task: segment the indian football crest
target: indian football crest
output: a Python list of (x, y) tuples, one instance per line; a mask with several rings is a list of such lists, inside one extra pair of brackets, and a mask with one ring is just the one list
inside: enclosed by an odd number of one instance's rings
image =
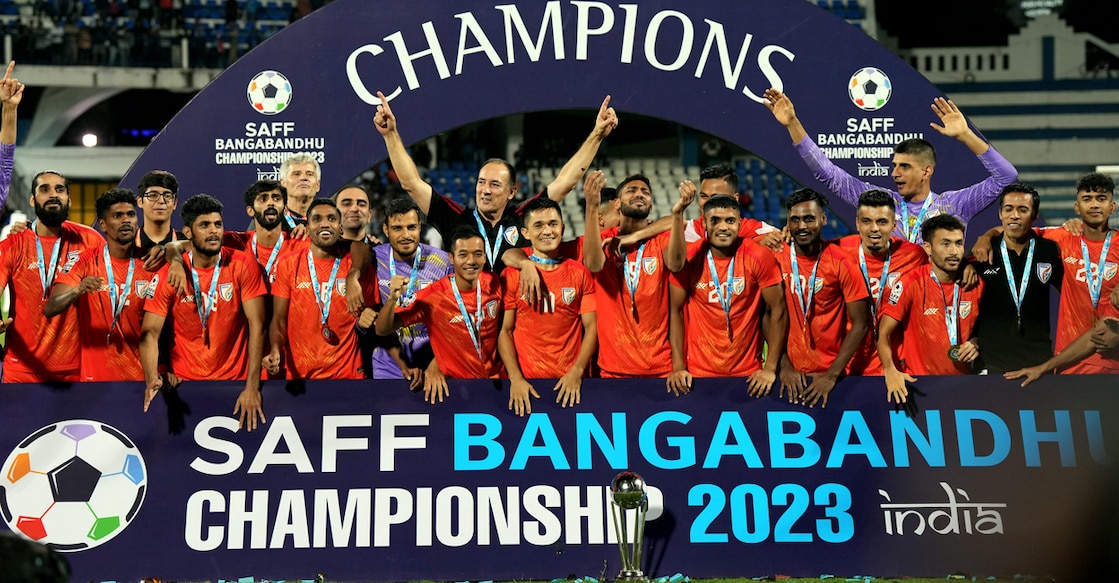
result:
[(343, 278), (336, 281), (335, 289), (336, 288), (338, 294), (345, 297), (347, 288), (346, 286), (346, 282)]
[(826, 282), (825, 282), (824, 278), (817, 278), (814, 282), (814, 286), (813, 293), (819, 293)]
[(745, 286), (745, 278), (741, 277), (734, 277), (731, 282), (731, 290), (734, 295), (740, 295), (744, 292)]
[(519, 239), (519, 235), (517, 231), (517, 227), (513, 226), (510, 226), (504, 229), (504, 237), (508, 244), (512, 245), (516, 245)]
[(576, 289), (572, 287), (564, 287), (561, 291), (561, 299), (565, 305), (571, 305), (576, 297)]
[(1109, 281), (1114, 278), (1116, 274), (1119, 269), (1119, 265), (1112, 263), (1105, 263), (1104, 270), (1104, 279)]
[(1039, 280), (1043, 283), (1047, 283), (1052, 275), (1053, 269), (1052, 264), (1048, 263), (1038, 263), (1036, 267), (1037, 267), (1037, 276)]
[(642, 268), (644, 272), (648, 275), (653, 275), (656, 271), (658, 263), (657, 258), (653, 257), (646, 257), (642, 259)]
[(972, 305), (972, 301), (961, 301), (959, 305), (959, 311), (961, 319), (968, 317), (971, 311)]
[(887, 287), (892, 289), (898, 282), (900, 278), (901, 273), (889, 273), (887, 277)]
[(487, 302), (485, 306), (486, 313), (488, 318), (492, 319), (496, 319), (497, 315), (498, 308), (498, 304), (497, 300), (492, 300)]
[(219, 292), (220, 296), (223, 300), (228, 302), (232, 300), (233, 296), (233, 283), (226, 283), (224, 284), (220, 284), (219, 288)]

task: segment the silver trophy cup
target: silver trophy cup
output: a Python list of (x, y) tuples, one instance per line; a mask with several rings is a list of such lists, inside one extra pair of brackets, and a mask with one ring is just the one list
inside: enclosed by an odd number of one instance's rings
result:
[[(642, 554), (644, 528), (648, 506), (644, 480), (634, 472), (626, 471), (618, 474), (613, 480), (611, 487), (612, 498), (611, 503), (611, 513), (618, 542), (622, 568), (616, 579), (620, 581), (648, 581), (640, 569)], [(628, 516), (631, 509), (634, 513), (634, 531), (631, 539)]]

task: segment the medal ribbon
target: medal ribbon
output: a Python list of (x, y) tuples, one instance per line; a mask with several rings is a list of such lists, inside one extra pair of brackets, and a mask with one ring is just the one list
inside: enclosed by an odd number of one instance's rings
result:
[(1031, 271), (1034, 259), (1035, 245), (1036, 240), (1031, 238), (1021, 281), (1016, 286), (1006, 243), (1004, 237), (1001, 242), (1002, 259), (1012, 298), (1015, 304), (1018, 317), (1020, 322), (1022, 303), (1024, 299), (1027, 286), (1031, 277)]
[[(403, 304), (405, 302), (411, 303), (417, 291), (418, 277), (421, 267), (421, 262), (422, 250), (418, 245), (413, 262), (412, 269), (407, 287), (405, 289), (401, 299)], [(397, 275), (396, 265), (394, 257), (394, 252), (390, 249), (388, 253), (388, 265), (390, 276), (390, 280)]]
[(924, 221), (934, 196), (931, 191), (923, 204), (911, 231), (909, 224), (909, 213), (908, 204), (903, 198), (900, 202), (901, 219), (902, 231), (908, 241), (916, 243), (916, 239), (920, 232), (920, 228)]
[(529, 254), (528, 257), (530, 260), (537, 264), (544, 265), (558, 265), (563, 262), (563, 258), (556, 258), (556, 259), (545, 257), (538, 256), (534, 254)]
[(466, 325), (480, 361), (485, 360), (483, 355), (479, 337), (481, 324), (483, 319), (482, 304), (482, 292), (480, 284), (476, 285), (475, 291), (477, 304), (475, 314), (473, 318), (468, 314), (464, 301), (457, 285), (455, 275), (450, 275), (450, 284), (455, 298), (464, 322)]
[(959, 298), (960, 288), (958, 283), (954, 283), (954, 288), (952, 305), (949, 306), (945, 295), (943, 286), (930, 268), (930, 275), (940, 291), (944, 305), (945, 323), (950, 344), (954, 347), (959, 345), (958, 337), (959, 333), (958, 322)]
[(117, 327), (119, 319), (123, 311), (128, 296), (131, 291), (134, 273), (135, 259), (130, 257), (124, 288), (124, 293), (118, 297), (118, 288), (115, 281), (113, 270), (112, 261), (108, 249), (107, 244), (103, 252), (103, 258), (105, 265), (109, 290), (109, 294), (112, 316), (112, 321), (109, 329), (110, 333)]
[[(1098, 265), (1093, 265), (1091, 261), (1088, 247), (1082, 236), (1081, 241), (1083, 263), (1085, 268), (1086, 282), (1093, 308), (1096, 309), (1099, 304), (1104, 276), (1105, 262), (1111, 244), (1114, 231), (1109, 231), (1105, 239), (1099, 260)], [(40, 254), (40, 266), (42, 260)]]
[(631, 298), (631, 303), (632, 311), (636, 314), (635, 296), (639, 283), (643, 258), (643, 253), (646, 243), (642, 243), (638, 248), (635, 262), (631, 264), (628, 259), (628, 254), (624, 255), (624, 271), (623, 273), (627, 289)]
[(200, 319), (203, 330), (206, 330), (208, 319), (217, 300), (217, 294), (218, 282), (221, 270), (220, 253), (215, 265), (208, 294), (203, 298), (200, 289), (200, 280), (197, 272), (193, 264), (193, 251), (188, 253), (188, 259), (194, 287), (194, 293), (196, 306)]
[(729, 337), (731, 329), (731, 321), (730, 314), (733, 295), (732, 287), (734, 278), (734, 257), (731, 256), (727, 272), (727, 281), (724, 287), (718, 276), (712, 253), (709, 249), (707, 255), (707, 261), (711, 278), (714, 285), (717, 296), (724, 312)]
[[(272, 250), (265, 266), (265, 270), (266, 274), (271, 274), (275, 262), (285, 239), (284, 234), (281, 232), (277, 241)], [(257, 244), (257, 233), (254, 231), (251, 243), (251, 249), (254, 256), (259, 264), (259, 258)]]
[(798, 266), (798, 262), (795, 250), (795, 246), (790, 245), (790, 259), (794, 293), (800, 307), (805, 325), (807, 329), (808, 314), (811, 308), (814, 296), (816, 276), (820, 261), (820, 256), (813, 266), (810, 277), (807, 283), (807, 292), (805, 292)]
[(31, 229), (35, 236), (37, 256), (37, 266), (39, 271), (39, 275), (43, 290), (43, 300), (47, 299), (57, 270), (58, 260), (60, 252), (62, 238), (60, 233), (54, 244), (48, 270), (44, 263), (44, 254), (41, 239), (38, 235), (36, 229), (38, 221), (36, 220), (31, 224)]
[(330, 298), (330, 294), (334, 287), (341, 261), (341, 257), (335, 257), (328, 281), (320, 283), (317, 274), (314, 258), (311, 251), (307, 251), (307, 263), (312, 285), (315, 291), (315, 298), (321, 314), (321, 325), (325, 326), (327, 322), (331, 305)]
[(861, 243), (859, 249), (859, 266), (868, 292), (873, 300), (871, 306), (873, 326), (877, 327), (877, 313), (880, 308), (881, 300), (885, 288), (888, 284), (889, 269), (892, 256), (892, 252), (888, 252), (884, 261), (879, 281), (879, 288), (877, 294), (874, 293), (869, 275), (865, 254)]
[(495, 265), (499, 255), (499, 251), (501, 244), (501, 237), (500, 230), (491, 246), (486, 228), (478, 211), (475, 209), (473, 213), (476, 220), (479, 231), (484, 241), (485, 252), (491, 268)]

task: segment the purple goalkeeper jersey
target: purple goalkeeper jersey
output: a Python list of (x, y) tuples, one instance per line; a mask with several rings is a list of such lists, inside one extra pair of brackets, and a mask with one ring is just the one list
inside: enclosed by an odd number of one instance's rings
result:
[[(794, 146), (817, 180), (822, 182), (841, 199), (856, 207), (860, 193), (873, 189), (878, 189), (889, 193), (898, 205), (897, 223), (893, 234), (921, 245), (920, 224), (923, 220), (939, 214), (951, 214), (960, 218), (965, 224), (984, 208), (996, 200), (1003, 187), (1017, 181), (1017, 172), (1013, 165), (992, 147), (977, 157), (991, 176), (981, 182), (962, 189), (929, 194), (927, 209), (922, 218), (922, 210), (926, 201), (907, 202), (894, 190), (857, 179), (831, 161), (807, 135), (802, 141)], [(907, 214), (903, 218), (901, 205), (906, 205)]]
[[(397, 333), (404, 360), (417, 368), (426, 368), (432, 357), (429, 334), (423, 323), (401, 328)], [(425, 244), (420, 244), (418, 252), (420, 256), (415, 290), (422, 289), (452, 273), (453, 269), (447, 254), (443, 251)], [(383, 299), (389, 296), (388, 286), (391, 279), (390, 264), (391, 245), (384, 244), (374, 247), (379, 297)], [(403, 378), (399, 367), (384, 348), (378, 347), (373, 351), (372, 362), (373, 379), (399, 379)], [(413, 260), (407, 261), (394, 261), (396, 274), (411, 278), (413, 271)], [(407, 298), (401, 298), (400, 306), (406, 305)]]
[(10, 186), (14, 162), (15, 145), (0, 143), (0, 208), (3, 208), (9, 196)]

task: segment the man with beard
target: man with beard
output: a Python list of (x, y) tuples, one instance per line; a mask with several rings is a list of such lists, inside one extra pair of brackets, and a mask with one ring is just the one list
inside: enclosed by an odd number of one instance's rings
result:
[(792, 245), (783, 245), (775, 253), (783, 275), (786, 301), (790, 315), (790, 330), (785, 353), (782, 357), (780, 374), (783, 393), (787, 391), (789, 402), (799, 401), (813, 408), (817, 402), (826, 407), (829, 395), (850, 361), (867, 331), (867, 288), (861, 283), (838, 246), (821, 240), (821, 232), (827, 221), (827, 200), (818, 192), (808, 189), (801, 189), (792, 193), (786, 202), (788, 231), (792, 239)]
[[(419, 242), (423, 227), (417, 205), (409, 198), (399, 198), (391, 201), (385, 207), (386, 220), (382, 228), (389, 244), (375, 246), (377, 298), (389, 298), (391, 281), (398, 276), (406, 278), (407, 283), (397, 303), (402, 307), (409, 306), (415, 299), (418, 292), (454, 272), (448, 255), (444, 251)], [(413, 389), (418, 388), (423, 381), (423, 372), (433, 360), (429, 333), (423, 322), (399, 328), (396, 334), (385, 337), (369, 335), (369, 340), (377, 346), (371, 351), (372, 379), (408, 379)], [(366, 307), (359, 322), (359, 329), (368, 330), (374, 323), (378, 312)]]
[[(921, 224), (928, 218), (941, 214), (952, 214), (966, 222), (994, 201), (1001, 189), (1017, 180), (1017, 172), (1013, 166), (970, 128), (966, 119), (953, 102), (937, 97), (931, 107), (943, 125), (929, 123), (941, 135), (957, 139), (976, 155), (990, 175), (986, 180), (959, 190), (936, 193), (931, 192), (931, 179), (936, 163), (935, 149), (928, 141), (917, 138), (900, 141), (894, 148), (892, 179), (898, 191), (886, 191), (894, 198), (899, 212), (895, 234), (911, 242), (920, 243)], [(770, 88), (764, 93), (764, 103), (778, 121), (787, 128), (796, 150), (814, 175), (841, 199), (855, 206), (860, 193), (880, 187), (855, 178), (833, 163), (810, 138), (797, 116), (791, 100), (778, 90)]]
[[(969, 291), (962, 283), (962, 263), (964, 256), (964, 224), (953, 215), (936, 215), (923, 223), (922, 244), (931, 261), (928, 267), (911, 270), (892, 288), (882, 314), (877, 346), (885, 377), (889, 400), (901, 405), (909, 399), (907, 383), (917, 382), (913, 375), (953, 375), (972, 373), (972, 363), (979, 357), (979, 343), (975, 331), (979, 313), (979, 303), (984, 285), (982, 281)], [(900, 340), (900, 348), (894, 349)]]
[(244, 193), (247, 214), (254, 218), (256, 227), (252, 232), (224, 232), (223, 245), (251, 253), (260, 265), (264, 274), (266, 283), (270, 283), (275, 272), (276, 262), (281, 255), (289, 251), (302, 251), (306, 243), (302, 238), (294, 242), (284, 219), (288, 197), (286, 189), (278, 182), (271, 180), (259, 180), (248, 187)]
[(56, 274), (73, 267), (84, 250), (104, 244), (102, 237), (94, 229), (66, 220), (71, 206), (67, 180), (57, 171), (44, 171), (34, 177), (30, 199), (37, 218), (27, 230), (10, 236), (0, 243), (0, 289), (10, 284), (11, 304), (10, 318), (0, 323), (0, 332), (7, 330), (6, 352), (3, 371), (3, 383), (30, 383), (80, 380), (79, 314), (74, 305), (49, 320), (43, 312)]
[(409, 286), (409, 278), (397, 274), (389, 284), (390, 292), (378, 315), (375, 326), (378, 335), (387, 336), (404, 326), (423, 323), (430, 333), (435, 366), (428, 368), (424, 377), (424, 396), (428, 403), (442, 402), (450, 392), (445, 378), (496, 378), (502, 374), (502, 363), (497, 357), (497, 342), (502, 305), (501, 285), (497, 277), (483, 270), (486, 262), (485, 245), (481, 235), (469, 227), (460, 227), (449, 235), (454, 273), (417, 292), (415, 300), (409, 306), (396, 308)]
[(367, 191), (359, 186), (351, 185), (343, 188), (331, 197), (342, 215), (342, 239), (350, 241), (361, 241), (371, 244), (376, 244), (381, 242), (368, 234), (367, 229), (371, 219), (370, 197)]
[(287, 207), (283, 217), (288, 229), (293, 229), (298, 225), (306, 223), (306, 214), (312, 201), (318, 194), (321, 184), (321, 174), (319, 164), (310, 153), (303, 152), (294, 154), (286, 159), (282, 164), (280, 170), (280, 183), (285, 189), (289, 198), (287, 202)]
[(522, 234), (532, 245), (531, 260), (538, 265), (544, 285), (545, 295), (541, 305), (530, 304), (518, 291), (520, 272), (508, 269), (502, 274), (505, 282), (504, 315), (498, 344), (501, 357), (510, 378), (509, 408), (521, 416), (532, 411), (529, 396), (540, 397), (527, 378), (559, 379), (552, 389), (557, 393), (556, 402), (565, 407), (577, 405), (580, 400), (581, 383), (596, 347), (597, 324), (594, 283), (591, 274), (579, 261), (561, 256), (560, 251), (564, 228), (559, 204), (549, 198), (537, 198), (525, 207)]
[(160, 283), (152, 299), (146, 302), (140, 347), (140, 356), (147, 385), (144, 403), (145, 412), (164, 384), (157, 369), (159, 335), (167, 317), (172, 316), (175, 342), (171, 354), (171, 372), (184, 380), (246, 380), (246, 385), (236, 401), (233, 414), (240, 416), (240, 425), (250, 431), (265, 421), (260, 390), (266, 288), (258, 264), (244, 252), (222, 247), (224, 228), (221, 203), (209, 195), (199, 194), (189, 199), (181, 210), (184, 234), (194, 249), (183, 258), (189, 272), (188, 294), (180, 298), (177, 289), (165, 280)]
[[(270, 350), (262, 364), (271, 375), (280, 374), (281, 364), (286, 363), (287, 379), (363, 379), (363, 368), (353, 316), (346, 310), (345, 282), (344, 277), (350, 266), (349, 244), (342, 241), (341, 213), (330, 199), (315, 199), (308, 208), (308, 227), (311, 243), (306, 251), (286, 253), (277, 264), (275, 281), (272, 286), (273, 312), (269, 334)], [(366, 282), (366, 294), (372, 296), (372, 282)]]
[[(610, 340), (600, 343), (598, 361), (602, 376), (608, 378), (641, 377), (665, 378), (673, 370), (668, 334), (668, 288), (669, 274), (680, 270), (685, 265), (686, 249), (683, 235), (685, 210), (696, 196), (696, 186), (688, 180), (680, 184), (680, 196), (672, 209), (672, 226), (670, 231), (626, 246), (611, 245), (605, 252), (599, 244), (584, 245), (585, 264), (595, 276), (598, 324), (601, 337)], [(637, 174), (625, 178), (617, 189), (618, 196), (613, 203), (622, 216), (620, 227), (604, 230), (602, 238), (615, 238), (629, 234), (645, 226), (652, 207), (651, 188), (647, 177)]]
[[(741, 210), (737, 197), (719, 195), (708, 199), (703, 211), (705, 239), (689, 246), (689, 259), (683, 268), (671, 277), (669, 317), (672, 371), (667, 380), (667, 389), (678, 396), (692, 390), (693, 377), (747, 377), (748, 394), (755, 397), (767, 395), (777, 377), (778, 363), (784, 350), (788, 327), (788, 319), (781, 287), (781, 271), (771, 251), (739, 235)], [(763, 337), (768, 346), (767, 360), (763, 361)], [(768, 317), (763, 328), (763, 319), (768, 309)]]
[(137, 236), (137, 202), (132, 190), (117, 187), (104, 193), (96, 201), (99, 229), (108, 236), (105, 244), (85, 250), (72, 268), (63, 270), (57, 278), (43, 313), (48, 317), (58, 316), (77, 303), (80, 323), (79, 336), (81, 347), (81, 381), (93, 382), (145, 380), (138, 349), (140, 340), (144, 301), (152, 295), (159, 279), (157, 273), (144, 267), (141, 251), (135, 243)]

